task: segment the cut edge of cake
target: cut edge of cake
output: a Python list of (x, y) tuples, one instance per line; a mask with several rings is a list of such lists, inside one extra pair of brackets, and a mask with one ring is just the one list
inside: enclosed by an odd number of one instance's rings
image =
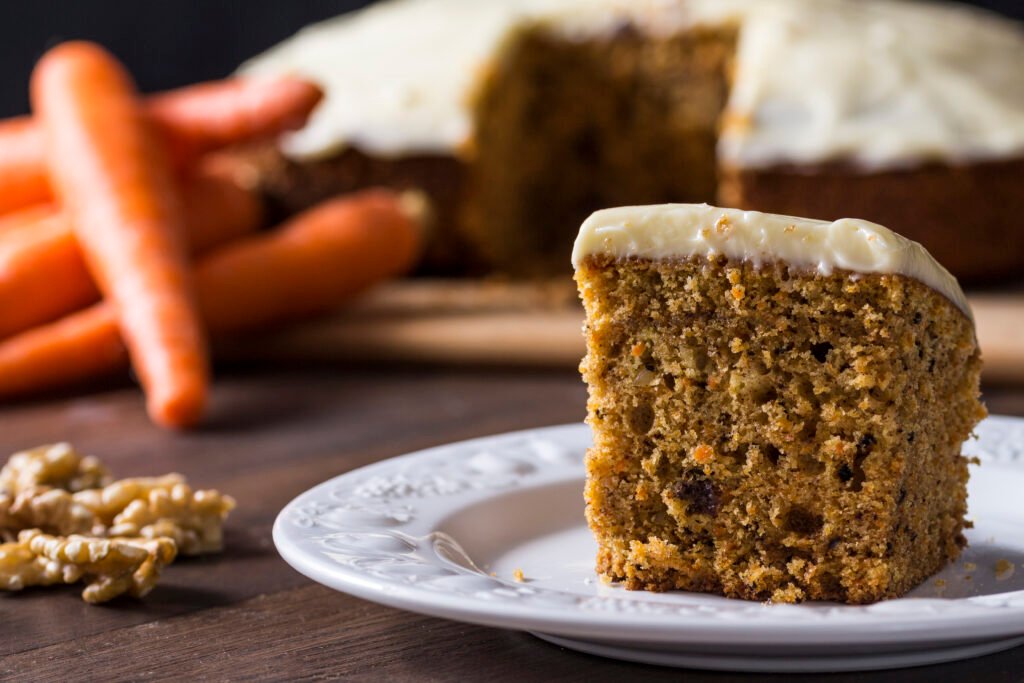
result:
[(596, 213), (582, 227), (573, 258), (587, 315), (587, 355), (580, 367), (589, 386), (588, 419), (595, 436), (587, 458), (587, 518), (599, 544), (598, 572), (632, 589), (707, 591), (740, 598), (792, 602), (809, 599), (861, 603), (902, 595), (956, 557), (964, 543), (967, 463), (959, 448), (985, 411), (978, 399), (980, 360), (969, 308), (956, 281), (918, 245), (872, 223), (847, 219), (832, 223), (698, 205), (623, 207)]

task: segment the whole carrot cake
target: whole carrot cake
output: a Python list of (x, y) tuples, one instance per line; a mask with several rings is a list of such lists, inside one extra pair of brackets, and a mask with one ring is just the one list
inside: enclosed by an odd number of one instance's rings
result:
[(920, 246), (875, 223), (850, 219), (828, 222), (694, 204), (610, 208), (593, 214), (581, 227), (572, 256), (586, 313), (587, 354), (580, 368), (589, 388), (588, 419), (595, 441), (587, 456), (586, 516), (599, 545), (598, 573), (631, 589), (702, 591), (749, 599), (794, 602), (808, 599), (863, 603), (901, 595), (957, 557), (964, 544), (967, 465), (960, 446), (986, 412), (979, 400), (980, 359), (970, 310), (956, 280)]
[(428, 260), (436, 271), (491, 268), (517, 275), (564, 273), (575, 227), (594, 209), (615, 205), (706, 201), (744, 208), (833, 219), (852, 214), (893, 226), (924, 245), (958, 276), (979, 279), (1019, 274), (1024, 258), (1017, 217), (1024, 209), (1024, 77), (1024, 31), (1013, 21), (953, 3), (897, 0), (389, 0), (311, 27), (243, 66), (246, 75), (299, 73), (320, 83), (327, 96), (306, 127), (285, 139), (282, 145), (239, 154), (245, 178), (257, 183), (283, 212), (294, 211), (331, 194), (370, 185), (423, 188), (434, 200), (438, 223)]

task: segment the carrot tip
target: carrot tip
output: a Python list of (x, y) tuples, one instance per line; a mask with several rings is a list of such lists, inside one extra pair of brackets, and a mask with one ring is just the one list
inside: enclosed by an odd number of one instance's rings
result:
[(183, 393), (172, 397), (156, 397), (148, 401), (147, 411), (151, 419), (160, 426), (171, 429), (186, 429), (197, 426), (202, 421), (205, 410), (205, 398), (197, 398), (196, 394)]

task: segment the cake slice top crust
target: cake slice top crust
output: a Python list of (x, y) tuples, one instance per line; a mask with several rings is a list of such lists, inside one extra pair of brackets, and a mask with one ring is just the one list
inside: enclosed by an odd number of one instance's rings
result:
[(845, 218), (831, 222), (711, 206), (707, 204), (664, 204), (658, 205), (611, 208), (595, 212), (581, 226), (572, 254), (573, 265), (578, 269), (588, 256), (605, 256), (617, 259), (665, 260), (723, 256), (759, 264), (770, 261), (780, 261), (795, 267), (813, 270), (827, 276), (837, 269), (858, 273), (897, 274), (917, 280), (943, 295), (971, 319), (971, 312), (965, 296), (955, 278), (918, 243), (907, 239), (883, 226), (863, 220)]

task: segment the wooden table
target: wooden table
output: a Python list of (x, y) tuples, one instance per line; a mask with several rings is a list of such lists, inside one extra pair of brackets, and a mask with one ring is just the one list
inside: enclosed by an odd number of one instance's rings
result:
[[(290, 569), (276, 554), (269, 534), (276, 512), (295, 495), (332, 476), (377, 460), (451, 441), (522, 428), (581, 420), (585, 393), (576, 373), (565, 371), (347, 369), (334, 367), (263, 372), (251, 369), (220, 378), (215, 395), (213, 424), (201, 432), (179, 435), (162, 432), (146, 422), (138, 392), (129, 387), (5, 408), (0, 413), (0, 452), (7, 453), (44, 442), (67, 440), (107, 461), (117, 476), (180, 471), (196, 484), (232, 493), (240, 504), (226, 525), (227, 549), (223, 555), (177, 563), (167, 570), (159, 587), (142, 601), (125, 599), (104, 607), (87, 606), (78, 597), (79, 588), (36, 590), (0, 596), (0, 680), (244, 679), (349, 678), (369, 680), (621, 680), (642, 676), (650, 680), (731, 681), (757, 677), (671, 670), (623, 663), (566, 651), (525, 634), (457, 623), (394, 610), (321, 588)], [(936, 680), (1019, 681), (1024, 677), (1024, 647), (1009, 652), (950, 665), (881, 673), (834, 676), (835, 681), (932, 681)], [(985, 392), (991, 412), (1024, 415), (1024, 390), (1003, 388)]]

